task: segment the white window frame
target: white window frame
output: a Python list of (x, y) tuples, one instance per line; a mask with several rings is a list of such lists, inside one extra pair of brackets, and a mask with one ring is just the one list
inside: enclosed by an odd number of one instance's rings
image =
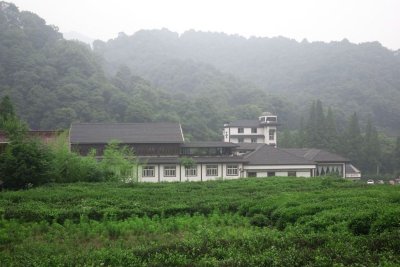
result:
[(218, 176), (218, 165), (216, 164), (211, 164), (213, 165), (209, 164), (211, 165), (206, 165), (206, 176)]
[[(269, 140), (275, 140), (275, 136), (276, 130), (274, 129), (270, 129), (269, 132)], [(272, 135), (271, 133), (272, 131)]]
[(257, 138), (251, 138), (251, 143), (257, 143)]
[(238, 129), (238, 133), (244, 133), (244, 128), (243, 127), (239, 127)]
[(229, 176), (238, 176), (238, 165), (236, 164), (228, 164), (226, 167), (226, 175)]
[(194, 165), (194, 166), (187, 168), (185, 168), (185, 175), (186, 177), (190, 177), (197, 176), (197, 165)]
[(251, 127), (251, 133), (257, 133), (257, 131), (258, 129), (253, 127), (252, 129)]
[(142, 169), (142, 177), (155, 177), (155, 166), (150, 165), (148, 166), (143, 166)]
[(243, 137), (239, 137), (238, 139), (238, 143), (244, 143), (244, 138)]
[[(288, 177), (297, 177), (297, 172), (295, 171), (288, 171)], [(293, 174), (295, 175), (289, 175), (289, 173)]]
[(167, 165), (165, 166), (164, 167), (164, 177), (176, 177), (176, 165)]

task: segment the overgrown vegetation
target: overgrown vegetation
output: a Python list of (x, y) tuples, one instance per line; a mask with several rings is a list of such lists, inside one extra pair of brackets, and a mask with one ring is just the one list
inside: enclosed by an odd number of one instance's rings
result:
[(223, 182), (142, 184), (96, 183), (54, 184), (24, 191), (4, 192), (0, 193), (0, 256), (3, 265), (30, 266), (84, 265), (129, 266), (354, 266), (396, 266), (400, 264), (400, 201), (397, 187), (388, 185), (372, 186), (331, 178), (277, 178), (244, 179)]
[[(121, 34), (116, 38), (107, 42), (95, 41), (93, 51), (86, 45), (76, 42), (64, 40), (56, 27), (49, 25), (41, 18), (31, 12), (20, 12), (16, 6), (1, 2), (4, 7), (0, 11), (0, 97), (8, 95), (16, 105), (19, 115), (34, 129), (67, 129), (73, 121), (88, 122), (135, 122), (166, 121), (181, 122), (185, 135), (185, 140), (221, 140), (220, 129), (224, 122), (239, 119), (254, 119), (264, 111), (274, 112), (287, 130), (283, 136), (288, 136), (287, 132), (299, 132), (300, 138), (295, 138), (296, 146), (320, 147), (341, 153), (351, 158), (364, 173), (399, 174), (400, 158), (394, 158), (395, 143), (382, 132), (398, 135), (399, 126), (398, 105), (400, 95), (398, 90), (400, 62), (398, 56), (376, 43), (356, 45), (348, 42), (318, 43), (298, 42), (283, 38), (272, 38), (248, 39), (220, 34), (188, 31), (180, 36), (167, 30), (141, 31), (131, 36)], [(307, 104), (317, 97), (333, 109), (325, 115), (325, 124), (321, 124), (321, 110), (318, 106), (313, 120), (301, 124), (300, 116), (307, 117)], [(353, 131), (347, 132), (347, 123), (354, 111), (358, 112), (356, 119), (362, 129), (368, 144), (360, 148), (360, 135)], [(321, 125), (326, 125), (325, 139), (313, 138), (321, 135)], [(376, 142), (376, 134), (383, 148), (378, 152)], [(279, 145), (294, 143), (287, 138), (288, 142), (279, 140)], [(379, 133), (374, 129), (374, 125), (379, 127)]]
[(291, 148), (298, 147), (319, 148), (338, 153), (349, 158), (356, 167), (360, 168), (364, 175), (380, 177), (383, 174), (391, 175), (391, 177), (400, 175), (400, 144), (400, 138), (399, 136), (396, 145), (394, 139), (390, 139), (381, 133), (379, 134), (372, 120), (368, 119), (367, 123), (363, 129), (360, 125), (357, 113), (354, 113), (347, 117), (346, 123), (339, 125), (336, 117), (331, 108), (324, 108), (322, 101), (318, 100), (312, 103), (306, 120), (301, 119), (300, 128), (296, 130), (289, 130), (288, 126), (278, 138), (280, 147)]
[(9, 142), (0, 154), (0, 179), (4, 188), (9, 188), (18, 189), (41, 185), (46, 183), (53, 182), (63, 183), (80, 182), (120, 181), (127, 182), (132, 182), (137, 181), (136, 172), (138, 164), (133, 151), (125, 146), (121, 146), (116, 140), (109, 143), (104, 150), (104, 158), (100, 161), (95, 156), (97, 151), (93, 151), (86, 156), (81, 156), (74, 152), (70, 151), (68, 141), (67, 133), (62, 133), (52, 142), (48, 144), (44, 144), (39, 140), (27, 134), (26, 126), (15, 115), (2, 121), (2, 129), (7, 135)]

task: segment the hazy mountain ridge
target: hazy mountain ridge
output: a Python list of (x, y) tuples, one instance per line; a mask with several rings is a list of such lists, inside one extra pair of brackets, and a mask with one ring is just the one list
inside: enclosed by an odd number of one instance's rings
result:
[[(209, 66), (223, 73), (229, 73), (243, 81), (249, 81), (265, 92), (292, 98), (301, 110), (312, 100), (318, 98), (333, 106), (339, 116), (345, 116), (355, 111), (359, 112), (363, 119), (370, 115), (378, 125), (392, 131), (399, 131), (400, 117), (395, 115), (400, 113), (400, 61), (396, 52), (383, 47), (377, 42), (354, 44), (345, 39), (340, 42), (299, 42), (284, 37), (268, 38), (247, 38), (219, 33), (188, 31), (181, 35), (164, 29), (156, 30), (140, 31), (131, 36), (121, 34), (118, 38), (104, 42), (98, 41), (94, 43), (94, 50), (105, 57), (106, 61), (111, 65), (125, 64), (135, 72), (161, 87), (178, 91), (185, 91), (181, 84), (173, 80), (170, 74), (163, 76), (159, 73), (167, 72), (175, 66), (189, 61), (193, 65)], [(175, 76), (195, 75), (199, 72), (186, 73), (178, 68), (175, 71)], [(201, 87), (195, 91), (200, 94)], [(165, 64), (172, 61), (176, 64)], [(186, 87), (191, 88), (192, 84)]]
[(66, 127), (73, 121), (157, 121), (164, 120), (181, 121), (186, 132), (196, 139), (219, 139), (222, 122), (240, 118), (253, 118), (265, 110), (275, 112), (287, 127), (298, 127), (300, 116), (306, 117), (310, 101), (318, 98), (333, 107), (339, 122), (343, 122), (356, 110), (363, 119), (371, 114), (375, 124), (396, 134), (400, 127), (400, 92), (400, 59), (396, 52), (388, 50), (377, 43), (352, 44), (347, 41), (326, 43), (304, 41), (300, 43), (286, 38), (246, 38), (218, 33), (202, 33), (190, 31), (180, 35), (166, 30), (140, 31), (131, 37), (121, 33), (117, 38), (106, 42), (94, 41), (94, 54), (87, 45), (77, 42), (64, 40), (55, 26), (47, 25), (43, 19), (30, 12), (19, 12), (14, 5), (0, 1), (0, 96), (9, 94), (23, 117), (34, 129)]
[[(47, 25), (45, 21), (35, 14), (28, 12), (19, 12), (16, 5), (0, 2), (2, 8), (0, 12), (0, 96), (9, 95), (14, 103), (21, 118), (27, 121), (32, 129), (45, 129), (68, 128), (71, 122), (87, 122), (118, 121), (122, 122), (171, 121), (181, 122), (188, 138), (221, 140), (220, 128), (224, 121), (242, 117), (253, 118), (263, 110), (275, 110), (287, 116), (290, 112), (282, 100), (269, 97), (254, 86), (222, 73), (206, 64), (195, 64), (190, 60), (173, 63), (177, 60), (166, 61), (164, 65), (156, 64), (152, 67), (161, 83), (167, 77), (171, 79), (170, 88), (164, 83), (165, 87), (174, 92), (168, 92), (157, 88), (121, 64), (113, 67), (113, 74), (105, 76), (102, 65), (105, 61), (90, 50), (89, 46), (80, 42), (64, 40), (56, 27)], [(177, 84), (186, 89), (191, 86), (193, 93), (189, 94), (173, 90)], [(253, 91), (254, 95), (246, 95), (247, 91)], [(202, 93), (195, 93), (200, 87)], [(178, 71), (168, 66), (174, 66)], [(186, 75), (179, 75), (182, 71)]]

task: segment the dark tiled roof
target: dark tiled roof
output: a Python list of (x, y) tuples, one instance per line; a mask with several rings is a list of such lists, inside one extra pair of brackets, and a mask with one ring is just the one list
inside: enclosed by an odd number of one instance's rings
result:
[(240, 145), (233, 143), (218, 141), (200, 141), (198, 142), (186, 142), (181, 146), (184, 147), (192, 147), (196, 148), (211, 147), (237, 147)]
[(192, 157), (195, 162), (198, 163), (241, 163), (248, 162), (248, 160), (243, 157), (239, 156), (218, 156), (216, 157)]
[(236, 150), (254, 150), (264, 145), (263, 143), (238, 143), (239, 147), (236, 148)]
[(302, 157), (297, 156), (283, 150), (268, 145), (264, 145), (253, 151), (244, 157), (249, 161), (249, 165), (315, 165), (315, 162)]
[(228, 126), (233, 127), (258, 127), (260, 124), (261, 123), (257, 120), (238, 120), (229, 123)]
[(334, 153), (319, 149), (299, 148), (291, 148), (287, 149), (282, 149), (294, 155), (304, 157), (307, 159), (318, 162), (349, 162), (349, 159), (346, 158)]
[(183, 143), (184, 141), (180, 124), (178, 123), (79, 123), (77, 124), (72, 124), (70, 131), (70, 142), (73, 144), (101, 144), (110, 142), (112, 140), (117, 140), (124, 144), (137, 143)]
[[(194, 161), (196, 164), (205, 163), (243, 163), (248, 161), (242, 157), (238, 156), (217, 156), (215, 157), (191, 157)], [(140, 163), (153, 164), (179, 164), (181, 158), (177, 157), (138, 157)]]

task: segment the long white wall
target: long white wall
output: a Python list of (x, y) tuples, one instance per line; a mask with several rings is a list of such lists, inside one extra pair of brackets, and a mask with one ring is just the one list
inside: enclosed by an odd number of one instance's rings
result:
[[(161, 164), (148, 164), (147, 166), (154, 166), (154, 177), (143, 177), (143, 168), (147, 165), (139, 166), (137, 176), (138, 174), (138, 181), (143, 182), (160, 182), (199, 181), (204, 181), (221, 179), (225, 180), (242, 178), (241, 170), (243, 170), (243, 164), (225, 164), (227, 163), (219, 164), (207, 164), (205, 163), (201, 164), (196, 164), (195, 167), (196, 171), (196, 175), (191, 176), (187, 176), (185, 171), (185, 167), (181, 165)], [(227, 165), (237, 165), (238, 169), (237, 175), (227, 175)], [(169, 166), (175, 166), (175, 177), (165, 176), (164, 169)], [(207, 165), (216, 165), (218, 170), (217, 175), (207, 175)]]
[(311, 172), (315, 170), (316, 166), (317, 165), (245, 165), (244, 168), (245, 172), (244, 176), (247, 177), (251, 176), (255, 174), (255, 177), (268, 177), (268, 172), (273, 172), (276, 174), (273, 176), (288, 176), (290, 172), (294, 172), (297, 178), (298, 177), (311, 177)]

